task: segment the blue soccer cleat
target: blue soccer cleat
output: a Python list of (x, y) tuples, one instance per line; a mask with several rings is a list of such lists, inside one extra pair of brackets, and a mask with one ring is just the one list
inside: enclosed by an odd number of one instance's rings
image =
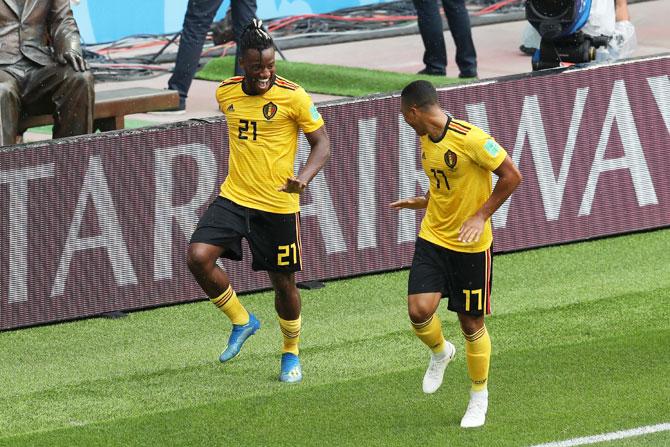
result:
[(281, 360), (281, 373), (279, 379), (283, 382), (292, 383), (296, 383), (302, 381), (302, 372), (299, 358), (297, 355), (290, 353), (283, 353)]
[(249, 322), (244, 325), (234, 325), (228, 341), (228, 345), (219, 358), (220, 362), (225, 362), (236, 356), (240, 351), (244, 342), (260, 328), (260, 323), (253, 314), (249, 313)]

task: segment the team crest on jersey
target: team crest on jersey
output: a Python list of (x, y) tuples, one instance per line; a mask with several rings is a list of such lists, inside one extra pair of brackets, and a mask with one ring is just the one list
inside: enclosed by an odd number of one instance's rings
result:
[(446, 164), (450, 169), (454, 169), (456, 165), (457, 161), (457, 155), (453, 151), (449, 150), (444, 154), (444, 160)]
[(267, 121), (268, 120), (272, 119), (278, 111), (278, 108), (274, 103), (270, 102), (263, 106), (263, 114)]

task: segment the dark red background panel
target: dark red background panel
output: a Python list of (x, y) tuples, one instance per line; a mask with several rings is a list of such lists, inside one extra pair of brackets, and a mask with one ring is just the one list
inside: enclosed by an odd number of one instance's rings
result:
[[(115, 311), (196, 300), (204, 297), (184, 265), (187, 242), (197, 218), (215, 195), (227, 171), (227, 130), (222, 117), (163, 127), (103, 134), (0, 149), (0, 330)], [(450, 88), (439, 92), (443, 106), (456, 116), (486, 128), (508, 151), (523, 172), (524, 182), (494, 219), (495, 251), (508, 251), (670, 225), (670, 57), (661, 57), (609, 66)], [(302, 199), (304, 266), (298, 280), (326, 279), (405, 267), (410, 263), (421, 215), (408, 211), (401, 216), (387, 205), (401, 196), (421, 194), (421, 177), (417, 137), (401, 121), (398, 96), (369, 98), (320, 106), (332, 140), (332, 159), (324, 171), (313, 181)], [(238, 292), (268, 287), (264, 273), (252, 273), (249, 262), (235, 263), (224, 261)], [(302, 139), (300, 158), (306, 157), (308, 148)]]

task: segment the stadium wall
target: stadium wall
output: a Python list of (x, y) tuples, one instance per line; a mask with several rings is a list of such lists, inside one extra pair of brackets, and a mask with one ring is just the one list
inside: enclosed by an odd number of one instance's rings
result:
[[(189, 235), (227, 172), (227, 133), (224, 119), (218, 117), (168, 126), (106, 133), (48, 142), (0, 148), (0, 330), (105, 313), (201, 299), (203, 295), (187, 271), (184, 260)], [(488, 130), (506, 148), (525, 176), (523, 184), (493, 218), (496, 253), (670, 225), (670, 55), (606, 66), (486, 82), (440, 90), (440, 99), (447, 110)], [(320, 107), (332, 139), (332, 160), (302, 196), (304, 269), (298, 280), (328, 279), (409, 266), (421, 214), (407, 209), (398, 213), (387, 206), (394, 200), (423, 193), (429, 183), (420, 169), (418, 139), (399, 114), (399, 97), (394, 95), (327, 104)], [(264, 274), (250, 271), (249, 264), (224, 261), (237, 290), (246, 291), (269, 287)], [(298, 164), (306, 159), (309, 145), (301, 137)]]

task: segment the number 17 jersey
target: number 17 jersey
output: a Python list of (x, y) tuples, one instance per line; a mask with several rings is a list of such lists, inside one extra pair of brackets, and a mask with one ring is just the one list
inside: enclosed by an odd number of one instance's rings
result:
[(434, 141), (427, 135), (420, 137), (422, 152), (422, 166), (430, 182), (430, 197), (419, 235), (423, 239), (453, 251), (475, 253), (487, 250), (492, 244), (492, 232), (490, 218), (486, 223), (479, 241), (474, 243), (466, 243), (458, 240), (460, 229), (464, 222), (475, 214), (491, 195), (492, 187), (492, 179), (491, 172), (497, 169), (507, 156), (506, 152), (491, 136), (472, 124), (449, 117), (441, 137), (438, 141)]
[(273, 213), (287, 214), (299, 211), (299, 195), (277, 191), (294, 173), (294, 162), (297, 150), (298, 130), (308, 133), (314, 132), (324, 125), (322, 118), (305, 90), (296, 84), (277, 76), (271, 88), (264, 95), (248, 95), (242, 90), (243, 76), (238, 76), (223, 81), (216, 90), (216, 97), (221, 111), (225, 114), (229, 133), (229, 163), (228, 174), (220, 189), (220, 195), (240, 205)]

